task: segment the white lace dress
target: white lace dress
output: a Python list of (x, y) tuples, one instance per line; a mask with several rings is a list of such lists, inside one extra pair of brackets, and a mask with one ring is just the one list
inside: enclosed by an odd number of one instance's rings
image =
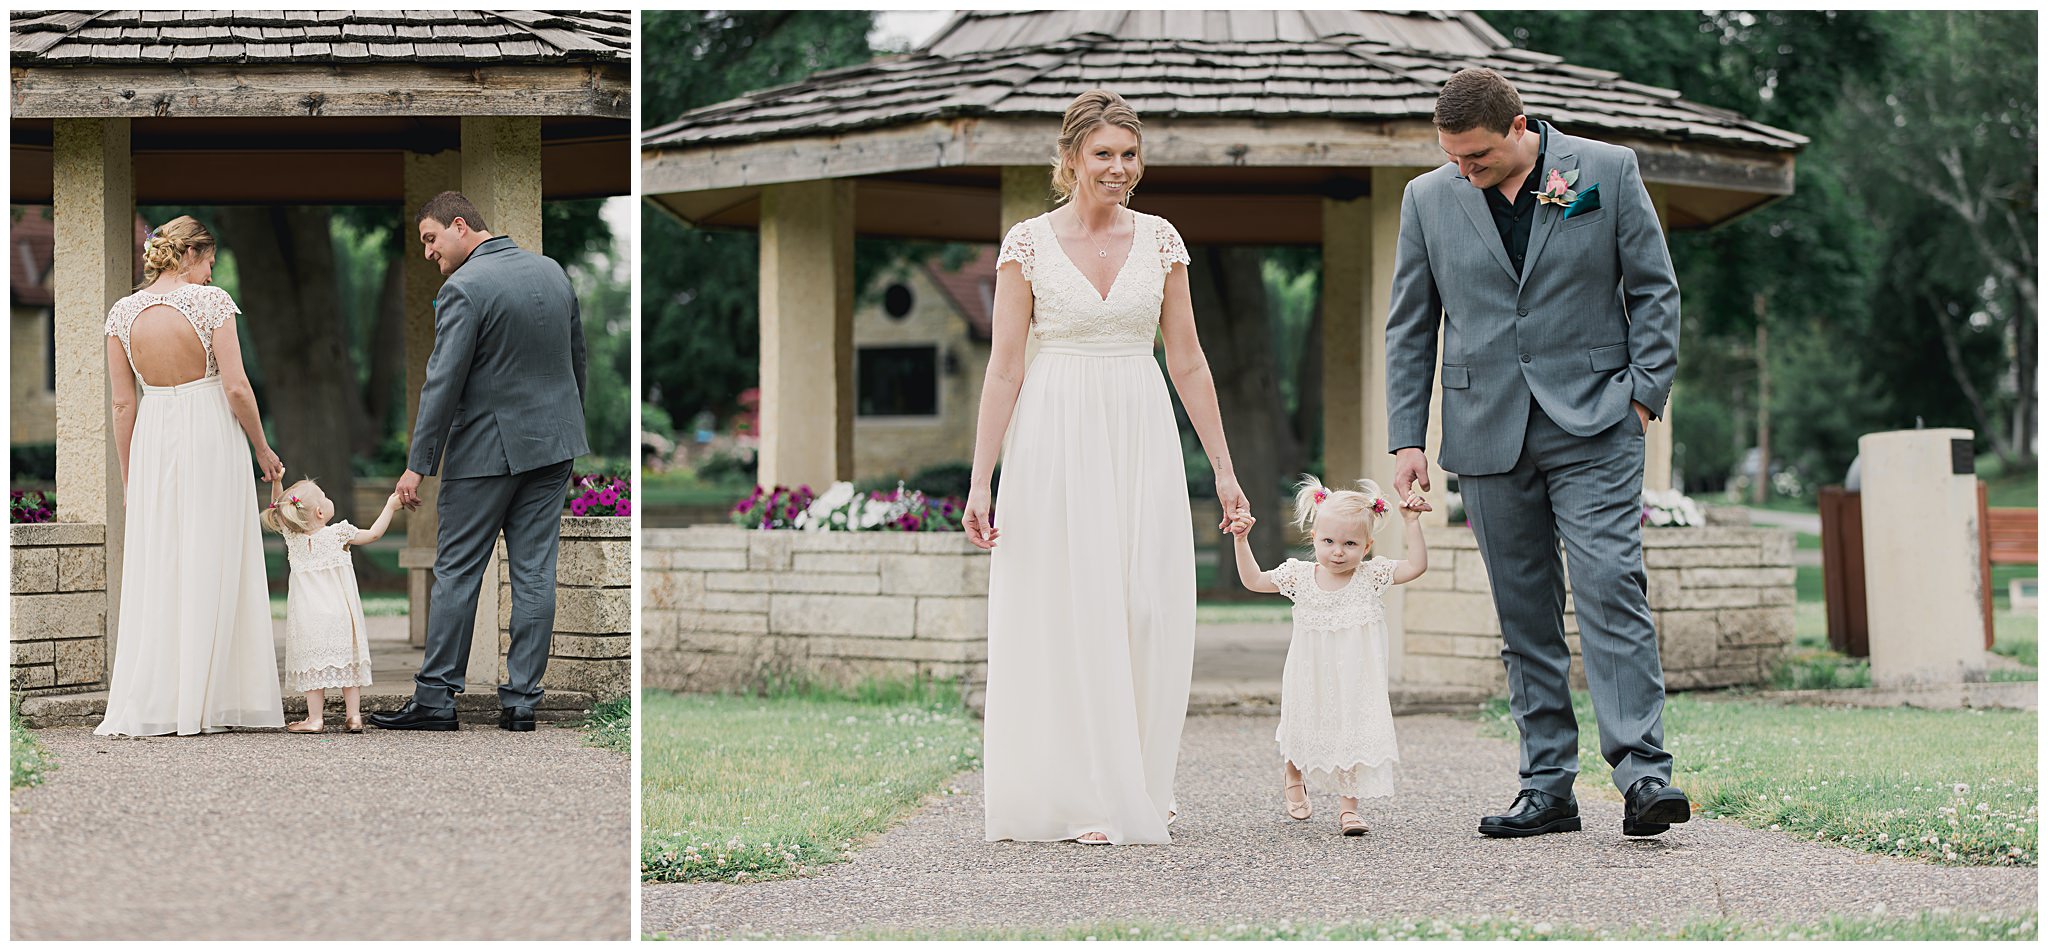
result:
[(290, 569), (287, 605), (285, 670), (286, 688), (293, 691), (366, 686), (371, 684), (371, 659), (366, 637), (366, 625), (350, 553), (346, 546), (360, 530), (346, 520), (327, 525), (309, 534), (284, 532)]
[(993, 519), (1002, 533), (991, 562), (984, 748), (987, 840), (1057, 841), (1099, 831), (1116, 843), (1165, 843), (1192, 668), (1195, 597), (1193, 534), (1179, 433), (1165, 379), (1153, 355), (1167, 274), (1190, 260), (1177, 232), (1164, 219), (1136, 213), (1131, 248), (1106, 296), (1098, 293), (1061, 249), (1045, 215), (1020, 223), (1005, 237), (998, 262), (1018, 261), (1034, 295), (1032, 332), (1041, 345), (1026, 374), (1007, 433)]
[(240, 312), (224, 290), (207, 285), (186, 285), (167, 295), (138, 293), (122, 299), (111, 310), (104, 330), (120, 339), (132, 362), (131, 328), (143, 310), (162, 303), (179, 311), (197, 334), (208, 354), (205, 375), (175, 386), (141, 385), (126, 487), (120, 605), (106, 714), (94, 732), (113, 735), (208, 734), (232, 727), (282, 727), (283, 722), (251, 455), (245, 438), (230, 409), (213, 354), (212, 336)]
[(1392, 581), (1396, 562), (1376, 556), (1357, 568), (1345, 587), (1329, 592), (1316, 583), (1316, 563), (1290, 559), (1271, 573), (1276, 586), (1294, 603), (1292, 637), (1283, 672), (1281, 720), (1276, 737), (1282, 756), (1301, 770), (1313, 786), (1338, 795), (1369, 798), (1392, 796), (1398, 754), (1388, 692), (1388, 636), (1382, 595)]

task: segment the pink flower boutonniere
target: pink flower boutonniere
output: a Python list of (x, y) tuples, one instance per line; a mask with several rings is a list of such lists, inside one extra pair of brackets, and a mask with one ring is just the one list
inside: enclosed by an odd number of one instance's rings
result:
[(1540, 204), (1549, 204), (1568, 206), (1577, 200), (1579, 194), (1570, 187), (1579, 179), (1580, 170), (1574, 169), (1568, 172), (1560, 172), (1556, 167), (1549, 170), (1542, 190), (1537, 197)]

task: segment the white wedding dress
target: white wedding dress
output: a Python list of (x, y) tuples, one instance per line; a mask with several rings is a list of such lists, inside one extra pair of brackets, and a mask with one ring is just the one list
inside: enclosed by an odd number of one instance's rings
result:
[(111, 309), (105, 332), (120, 338), (133, 364), (130, 329), (144, 308), (165, 303), (184, 315), (206, 348), (206, 376), (177, 386), (143, 385), (130, 446), (118, 627), (106, 714), (95, 733), (121, 735), (216, 733), (230, 727), (282, 727), (283, 720), (250, 451), (226, 398), (213, 353), (211, 334), (239, 312), (225, 291), (208, 285), (186, 285), (166, 296), (142, 292), (122, 299)]
[(1153, 357), (1167, 273), (1190, 260), (1177, 232), (1163, 218), (1135, 213), (1131, 248), (1105, 299), (1066, 256), (1044, 215), (1020, 223), (1005, 237), (998, 262), (1018, 261), (1035, 297), (1032, 332), (1041, 345), (1026, 374), (1007, 433), (993, 521), (1002, 532), (991, 563), (984, 746), (987, 840), (1058, 841), (1101, 832), (1113, 843), (1165, 843), (1192, 668), (1195, 615), (1193, 533), (1180, 438), (1164, 375)]

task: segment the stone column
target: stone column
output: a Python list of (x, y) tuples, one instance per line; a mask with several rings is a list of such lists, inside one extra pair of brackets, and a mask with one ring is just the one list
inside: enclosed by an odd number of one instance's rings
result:
[(118, 454), (111, 436), (111, 410), (104, 323), (112, 304), (132, 291), (135, 278), (135, 209), (129, 122), (125, 119), (54, 119), (53, 124), (53, 203), (57, 517), (60, 522), (105, 526), (106, 613), (102, 628), (91, 633), (103, 637), (118, 629), (119, 580), (121, 567), (124, 492)]
[[(402, 210), (404, 307), (405, 311), (406, 393), (406, 428), (409, 435), (417, 415), (419, 396), (424, 383), (427, 362), (434, 342), (433, 301), (444, 279), (435, 265), (424, 258), (413, 216), (433, 195), (460, 187), (460, 154), (451, 151), (434, 154), (408, 153), (404, 168), (404, 206)], [(439, 478), (427, 477), (420, 486), (421, 506), (407, 514), (406, 547), (401, 551), (400, 564), (408, 572), (409, 640), (415, 648), (425, 645), (438, 521), (436, 510)]]
[(1981, 577), (1981, 527), (1979, 523), (1972, 430), (1928, 429), (1864, 434), (1858, 442), (1861, 457), (1864, 565), (1868, 612), (1872, 684), (1882, 688), (1983, 681), (1985, 666), (1983, 598), (1992, 596), (1987, 580)]
[(760, 235), (760, 443), (758, 481), (766, 486), (807, 484), (820, 491), (831, 482), (853, 478), (853, 296), (854, 186), (851, 181), (829, 180), (766, 186), (763, 190)]
[[(1000, 194), (1000, 225), (996, 235), (999, 242), (1017, 223), (1047, 212), (1058, 206), (1051, 193), (1050, 167), (1042, 166), (1006, 166), (1001, 169)], [(1027, 368), (1039, 349), (1036, 337), (1027, 333), (1025, 344), (1025, 364)]]
[[(476, 206), (487, 230), (495, 236), (509, 236), (524, 249), (538, 253), (542, 250), (542, 185), (540, 121), (538, 117), (464, 117), (461, 121), (462, 146), (460, 152), (462, 191)], [(498, 632), (501, 590), (495, 581), (501, 573), (502, 543), (494, 546), (484, 574), (473, 629), (473, 641), (465, 681), (471, 691), (499, 682), (500, 648)]]
[[(1648, 427), (1645, 445), (1644, 489), (1649, 490), (1661, 490), (1673, 488), (1673, 449), (1674, 445), (1673, 414), (1678, 401), (1677, 389), (1675, 385), (1661, 416)], [(1667, 244), (1669, 239), (1668, 185), (1649, 185), (1648, 189), (1657, 214), (1666, 234)], [(1681, 287), (1681, 301), (1685, 289)], [(1681, 346), (1681, 361), (1684, 352)]]

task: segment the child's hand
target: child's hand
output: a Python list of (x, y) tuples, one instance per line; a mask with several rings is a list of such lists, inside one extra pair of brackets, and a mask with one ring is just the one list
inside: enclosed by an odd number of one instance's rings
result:
[(395, 490), (387, 499), (384, 509), (387, 511), (393, 511), (402, 504), (398, 493)]
[(1431, 511), (1432, 507), (1423, 494), (1417, 492), (1408, 497), (1401, 505), (1401, 511), (1404, 519), (1411, 522), (1418, 520), (1421, 513)]
[(1230, 534), (1242, 538), (1247, 536), (1257, 521), (1251, 514), (1243, 514), (1233, 520), (1228, 530)]

